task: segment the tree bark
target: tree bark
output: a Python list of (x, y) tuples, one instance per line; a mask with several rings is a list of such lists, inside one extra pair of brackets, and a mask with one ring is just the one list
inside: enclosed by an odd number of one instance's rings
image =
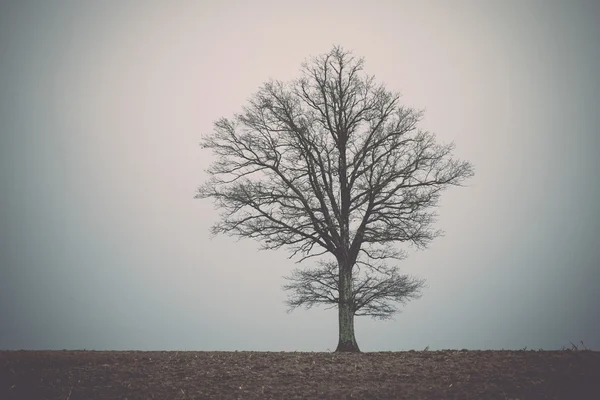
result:
[(354, 311), (352, 295), (352, 271), (351, 266), (345, 265), (345, 263), (340, 263), (339, 270), (339, 302), (338, 306), (339, 318), (339, 340), (336, 352), (361, 352), (355, 339), (354, 324)]

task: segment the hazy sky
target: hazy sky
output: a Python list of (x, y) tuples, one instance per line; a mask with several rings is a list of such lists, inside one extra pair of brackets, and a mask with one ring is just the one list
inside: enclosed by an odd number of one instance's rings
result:
[(363, 351), (458, 348), (477, 349), (559, 348), (583, 340), (587, 347), (600, 350), (600, 24), (600, 4), (596, 1), (381, 1), (377, 2), (325, 1), (52, 1), (1, 1), (0, 14), (0, 349), (81, 349), (326, 351), (337, 347), (337, 311), (317, 309), (286, 314), (284, 279), (296, 266), (286, 252), (258, 252), (258, 242), (221, 237), (209, 240), (209, 228), (217, 216), (210, 200), (193, 200), (196, 188), (205, 178), (211, 155), (197, 146), (202, 134), (211, 132), (213, 120), (238, 112), (252, 93), (268, 78), (287, 80), (298, 77), (300, 65), (307, 57), (327, 52), (336, 43), (366, 58), (365, 69), (392, 90), (402, 91), (404, 104), (427, 110), (421, 128), (434, 131), (442, 142), (456, 141), (456, 155), (472, 162), (477, 172), (465, 188), (453, 188), (443, 194), (436, 226), (447, 233), (423, 252), (410, 251), (402, 271), (428, 280), (422, 299), (407, 304), (393, 321), (356, 320), (357, 342)]

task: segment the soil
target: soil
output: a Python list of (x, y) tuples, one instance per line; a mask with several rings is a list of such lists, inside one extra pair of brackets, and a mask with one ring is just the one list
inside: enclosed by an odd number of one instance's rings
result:
[(435, 351), (382, 352), (357, 354), (288, 352), (267, 352), (63, 351), (0, 351), (0, 399), (57, 399), (66, 400), (89, 399), (316, 399), (544, 399), (600, 399), (600, 351), (466, 351), (444, 350)]

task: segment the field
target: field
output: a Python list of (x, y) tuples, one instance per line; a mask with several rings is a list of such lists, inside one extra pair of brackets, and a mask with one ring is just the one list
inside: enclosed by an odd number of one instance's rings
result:
[(353, 354), (290, 352), (241, 352), (85, 351), (0, 351), (0, 399), (59, 399), (63, 400), (96, 399), (337, 399), (600, 399), (600, 351), (458, 351), (452, 350), (432, 351), (385, 352)]

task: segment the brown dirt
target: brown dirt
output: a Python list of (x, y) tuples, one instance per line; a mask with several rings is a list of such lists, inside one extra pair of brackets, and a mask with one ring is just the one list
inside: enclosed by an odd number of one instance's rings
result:
[(303, 399), (311, 398), (320, 399), (519, 399), (600, 399), (600, 351), (464, 351), (445, 350), (439, 351), (362, 353), (358, 354), (269, 352), (191, 352), (89, 351), (0, 351), (0, 399), (57, 399), (66, 400), (89, 399)]

